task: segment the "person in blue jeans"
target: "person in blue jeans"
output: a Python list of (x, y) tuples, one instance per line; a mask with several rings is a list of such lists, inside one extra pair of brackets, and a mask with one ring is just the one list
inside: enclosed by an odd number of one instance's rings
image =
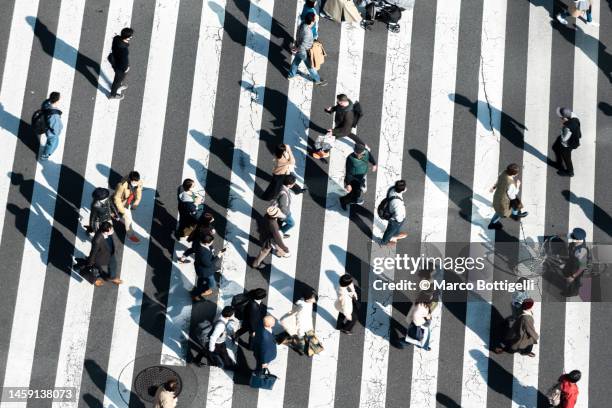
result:
[(302, 22), (298, 28), (296, 35), (296, 41), (290, 51), (295, 55), (288, 74), (288, 79), (292, 79), (296, 77), (300, 63), (304, 62), (310, 74), (310, 76), (315, 85), (322, 86), (327, 85), (327, 82), (321, 79), (317, 71), (312, 66), (308, 53), (312, 47), (314, 40), (312, 28), (315, 23), (315, 13), (307, 13), (304, 17)]
[(51, 92), (49, 98), (42, 103), (42, 109), (46, 111), (45, 115), (49, 129), (45, 132), (46, 136), (46, 143), (40, 158), (43, 160), (47, 160), (50, 156), (57, 148), (59, 144), (59, 137), (63, 129), (63, 124), (61, 118), (62, 111), (56, 109), (60, 99), (60, 92)]
[(291, 214), (291, 192), (292, 188), (296, 185), (296, 177), (290, 174), (285, 176), (281, 190), (276, 198), (276, 203), (278, 207), (285, 216), (282, 222), (280, 229), (283, 234), (283, 238), (289, 238), (289, 234), (286, 233), (295, 226), (295, 222)]
[(300, 17), (303, 23), (306, 15), (311, 13), (315, 15), (315, 22), (312, 27), (312, 31), (314, 40), (318, 40), (318, 23), (319, 17), (316, 8), (316, 0), (306, 0)]

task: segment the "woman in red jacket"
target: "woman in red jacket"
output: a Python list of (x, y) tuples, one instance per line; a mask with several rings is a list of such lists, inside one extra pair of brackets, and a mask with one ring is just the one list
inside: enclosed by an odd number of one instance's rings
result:
[(559, 379), (561, 394), (561, 404), (558, 406), (561, 408), (574, 408), (576, 404), (579, 392), (576, 383), (580, 380), (581, 376), (581, 372), (578, 370), (572, 370), (570, 373), (562, 375)]

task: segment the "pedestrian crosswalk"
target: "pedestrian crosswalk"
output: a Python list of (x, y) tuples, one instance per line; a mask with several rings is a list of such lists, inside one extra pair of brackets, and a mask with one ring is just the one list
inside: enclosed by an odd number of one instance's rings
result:
[[(510, 294), (487, 290), (461, 294), (466, 302), (444, 301), (433, 312), (431, 350), (396, 346), (405, 333), (405, 315), (417, 292), (374, 291), (373, 280), (417, 279), (405, 270), (392, 268), (379, 275), (372, 267), (376, 259), (405, 254), (416, 256), (435, 247), (444, 256), (482, 256), (488, 260), (484, 270), (465, 274), (437, 270), (434, 280), (517, 280), (509, 271), (524, 245), (537, 243), (551, 235), (565, 236), (577, 225), (587, 231), (588, 242), (610, 243), (612, 202), (595, 201), (607, 186), (608, 158), (600, 153), (612, 121), (600, 106), (609, 84), (609, 43), (612, 11), (605, 2), (593, 1), (593, 25), (580, 20), (565, 27), (553, 20), (561, 6), (550, 0), (516, 2), (476, 0), (416, 2), (402, 14), (400, 32), (388, 32), (382, 22), (365, 31), (361, 25), (320, 19), (318, 32), (328, 54), (320, 73), (330, 86), (314, 86), (306, 75), (285, 79), (292, 58), (288, 47), (299, 24), (304, 1), (242, 0), (125, 0), (44, 2), (10, 0), (10, 33), (0, 53), (0, 148), (0, 259), (3, 266), (0, 306), (0, 381), (5, 387), (74, 387), (78, 398), (73, 402), (53, 401), (56, 407), (98, 406), (109, 407), (142, 406), (134, 378), (151, 363), (172, 367), (193, 377), (192, 406), (221, 407), (545, 407), (547, 391), (564, 371), (582, 370), (577, 407), (606, 407), (610, 394), (598, 387), (612, 371), (596, 357), (607, 353), (603, 339), (612, 319), (594, 302), (611, 300), (600, 288), (603, 277), (585, 278), (579, 296), (570, 302), (559, 301), (559, 284), (545, 277), (535, 278), (542, 291), (534, 309), (535, 326), (540, 335), (534, 357), (493, 353), (501, 320), (510, 314)], [(219, 313), (235, 294), (259, 287), (267, 289), (267, 311), (279, 321), (308, 287), (319, 294), (314, 323), (324, 351), (309, 359), (282, 346), (269, 369), (279, 377), (273, 390), (250, 389), (248, 373), (193, 366), (197, 322)], [(121, 222), (116, 223), (116, 263), (123, 284), (97, 288), (71, 268), (71, 261), (89, 253), (90, 237), (85, 230), (93, 188), (113, 186), (134, 168), (144, 179), (143, 199), (133, 214), (138, 243), (123, 239)], [(195, 304), (189, 295), (195, 281), (193, 265), (176, 262), (188, 243), (171, 239), (177, 217), (176, 188), (186, 178), (195, 179), (215, 220), (216, 246), (228, 248), (221, 263), (220, 292)], [(296, 223), (286, 240), (291, 257), (272, 257), (262, 271), (249, 267), (260, 247), (257, 221), (270, 203), (259, 197), (269, 182), (274, 148), (280, 143), (290, 144), (296, 160), (294, 175), (309, 191), (292, 197), (291, 212)], [(343, 210), (337, 198), (344, 195), (345, 161), (355, 143), (347, 138), (337, 139), (328, 159), (319, 161), (308, 156), (313, 140), (332, 126), (332, 117), (323, 111), (341, 92), (361, 104), (366, 114), (355, 131), (378, 160), (378, 168), (368, 174), (364, 205)], [(500, 232), (486, 228), (493, 213), (491, 188), (501, 170), (514, 161), (521, 166), (522, 200), (528, 215), (520, 224), (506, 218)], [(32, 139), (28, 118), (52, 90), (60, 92), (64, 129), (58, 149), (47, 161), (38, 161), (39, 142)], [(560, 130), (556, 106), (570, 106), (582, 123), (581, 147), (574, 151), (575, 178), (561, 178), (549, 164), (550, 147)], [(389, 187), (398, 179), (406, 179), (407, 238), (390, 247), (379, 244), (386, 225), (374, 213)], [(124, 100), (107, 99), (113, 72), (106, 58), (114, 35), (128, 25), (135, 29)], [(359, 321), (351, 337), (336, 331), (336, 291), (340, 275), (352, 274), (360, 293)], [(252, 352), (239, 345), (229, 346), (239, 364), (254, 368)], [(22, 405), (4, 400), (0, 407)]]

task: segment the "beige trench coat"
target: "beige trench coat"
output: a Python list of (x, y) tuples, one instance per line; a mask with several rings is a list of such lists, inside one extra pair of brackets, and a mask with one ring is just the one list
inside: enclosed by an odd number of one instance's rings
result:
[(353, 0), (326, 0), (323, 8), (324, 12), (334, 20), (340, 23), (343, 18), (345, 22), (355, 22), (359, 23), (362, 19), (360, 14)]

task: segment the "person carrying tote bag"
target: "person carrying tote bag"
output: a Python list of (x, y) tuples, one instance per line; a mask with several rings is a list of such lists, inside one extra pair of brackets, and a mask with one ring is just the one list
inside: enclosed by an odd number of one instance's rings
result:
[(401, 347), (412, 344), (429, 352), (430, 348), (429, 345), (431, 333), (430, 324), (431, 320), (430, 303), (422, 299), (415, 302), (408, 313), (406, 319), (409, 325), (405, 339), (400, 340)]

